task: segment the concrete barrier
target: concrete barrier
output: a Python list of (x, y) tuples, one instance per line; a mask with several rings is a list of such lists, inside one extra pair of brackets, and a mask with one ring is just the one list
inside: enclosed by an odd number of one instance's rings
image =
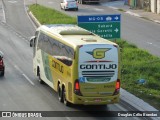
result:
[(28, 13), (30, 17), (35, 24), (37, 28), (41, 26), (41, 24), (35, 17), (32, 13), (33, 12), (30, 12)]
[(160, 14), (160, 0), (157, 0), (157, 14)]
[(156, 12), (157, 6), (157, 0), (151, 0), (151, 12), (156, 13), (157, 11)]

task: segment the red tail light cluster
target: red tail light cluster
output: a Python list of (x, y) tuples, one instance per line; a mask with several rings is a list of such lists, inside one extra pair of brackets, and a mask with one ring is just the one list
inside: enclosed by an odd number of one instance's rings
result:
[(77, 95), (82, 96), (80, 89), (80, 85), (78, 80), (75, 80), (74, 89), (74, 93)]
[(115, 91), (113, 95), (115, 95), (119, 94), (120, 90), (120, 80), (119, 78), (116, 82)]
[(116, 89), (120, 89), (120, 80), (118, 79), (116, 83)]
[(75, 90), (80, 90), (79, 82), (77, 80), (75, 83)]
[(3, 63), (3, 60), (0, 60), (0, 64), (2, 67)]

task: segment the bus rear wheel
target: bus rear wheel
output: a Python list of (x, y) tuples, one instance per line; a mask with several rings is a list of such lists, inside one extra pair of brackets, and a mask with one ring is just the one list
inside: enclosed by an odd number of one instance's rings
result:
[(63, 92), (63, 101), (66, 106), (70, 106), (70, 103), (67, 101), (66, 96), (66, 91), (64, 87)]
[(63, 98), (62, 91), (59, 83), (58, 85), (58, 100), (61, 102), (63, 102)]
[(40, 74), (40, 70), (39, 68), (37, 72), (38, 74), (37, 75), (39, 79), (39, 83), (42, 84), (44, 84), (44, 82), (41, 78)]

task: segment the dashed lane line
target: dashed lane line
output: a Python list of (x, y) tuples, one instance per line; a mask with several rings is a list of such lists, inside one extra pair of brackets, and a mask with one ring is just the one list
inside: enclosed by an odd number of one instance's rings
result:
[(34, 87), (35, 84), (31, 81), (33, 80), (30, 80), (25, 74), (21, 74), (27, 79), (27, 81), (33, 85)]
[(25, 77), (25, 78), (28, 82), (34, 86), (35, 84), (31, 81), (33, 80), (30, 80), (28, 76), (24, 74), (20, 68), (16, 65), (13, 66)]

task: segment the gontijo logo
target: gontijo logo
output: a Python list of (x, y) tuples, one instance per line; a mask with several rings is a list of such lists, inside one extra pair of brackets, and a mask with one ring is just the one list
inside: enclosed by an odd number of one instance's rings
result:
[(93, 58), (100, 59), (104, 58), (105, 56), (106, 51), (108, 51), (112, 48), (98, 48), (94, 49), (94, 50), (90, 52), (91, 51), (87, 52), (87, 53), (93, 56)]

